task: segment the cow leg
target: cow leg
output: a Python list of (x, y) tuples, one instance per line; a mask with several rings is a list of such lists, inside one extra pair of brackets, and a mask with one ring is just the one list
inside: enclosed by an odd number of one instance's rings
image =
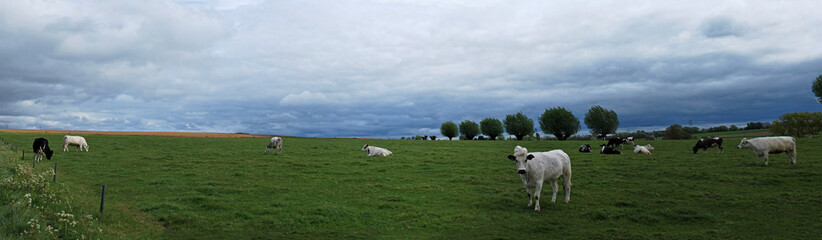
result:
[(543, 182), (541, 181), (539, 181), (536, 186), (536, 188), (534, 192), (534, 198), (536, 203), (535, 206), (535, 211), (540, 211), (540, 207), (539, 202), (540, 195), (542, 188)]
[(64, 143), (64, 146), (63, 151), (66, 152), (68, 151), (68, 144), (66, 143)]
[(552, 192), (552, 198), (551, 202), (554, 203), (556, 200), (556, 198), (558, 190), (558, 184), (557, 179), (553, 179), (551, 183), (552, 185), (553, 194)]
[(565, 193), (565, 203), (569, 203), (570, 202), (570, 198), (571, 184), (570, 177), (564, 177), (563, 182), (563, 189)]
[(770, 153), (766, 152), (763, 154), (764, 158), (764, 163), (766, 167), (768, 164), (769, 154)]
[(533, 205), (532, 194), (531, 190), (530, 189), (526, 184), (525, 189), (527, 193), (529, 202), (528, 202), (527, 206), (529, 207)]

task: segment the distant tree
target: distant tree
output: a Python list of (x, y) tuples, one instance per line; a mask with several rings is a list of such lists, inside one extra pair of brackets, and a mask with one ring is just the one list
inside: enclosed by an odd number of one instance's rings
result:
[(663, 138), (664, 139), (668, 140), (677, 139), (688, 139), (692, 136), (690, 134), (683, 130), (683, 127), (677, 124), (674, 124), (666, 128)]
[(738, 131), (739, 129), (737, 126), (732, 124), (728, 129), (730, 131)]
[(762, 122), (749, 122), (745, 128), (747, 130), (763, 129), (767, 129), (769, 126), (769, 124)]
[(533, 120), (529, 118), (525, 115), (523, 113), (519, 112), (520, 113), (507, 115), (503, 122), (507, 133), (515, 136), (518, 141), (522, 140), (524, 136), (527, 136), (532, 134), (534, 130), (534, 125)]
[(812, 90), (816, 97), (817, 97), (817, 101), (820, 103), (822, 103), (822, 75), (819, 75), (814, 82), (812, 86)]
[(466, 140), (470, 140), (474, 139), (474, 137), (478, 135), (480, 131), (479, 129), (479, 125), (476, 123), (472, 121), (468, 120), (465, 120), (459, 124), (459, 132), (460, 132), (462, 136), (464, 136)]
[(807, 135), (815, 135), (822, 132), (822, 112), (802, 112), (800, 113), (786, 113), (779, 117), (779, 120), (773, 122), (769, 128), (769, 132), (774, 135), (782, 135), (798, 137), (803, 137)]
[(613, 110), (609, 110), (597, 105), (592, 107), (585, 115), (584, 122), (589, 129), (591, 129), (591, 133), (595, 135), (606, 135), (611, 133), (615, 133), (619, 125), (618, 115)]
[(699, 133), (700, 131), (701, 130), (697, 127), (682, 127), (683, 130), (688, 133), (691, 134)]
[(572, 135), (577, 133), (580, 129), (580, 121), (569, 111), (561, 107), (554, 107), (556, 108), (546, 109), (545, 111), (539, 118), (540, 127), (545, 134), (553, 134), (558, 140), (562, 141), (567, 139)]
[(450, 121), (446, 122), (441, 125), (441, 134), (448, 138), (450, 141), (454, 137), (458, 136), (459, 130), (458, 126), (454, 123)]
[(501, 121), (497, 119), (493, 118), (485, 118), (480, 122), (480, 126), (482, 134), (489, 136), (490, 140), (494, 140), (504, 132), (503, 125)]

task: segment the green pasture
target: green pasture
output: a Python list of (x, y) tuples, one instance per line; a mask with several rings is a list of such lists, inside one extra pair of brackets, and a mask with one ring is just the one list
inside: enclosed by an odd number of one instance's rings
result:
[[(705, 153), (693, 154), (691, 148), (696, 140), (636, 141), (643, 145), (651, 143), (656, 149), (651, 156), (633, 154), (627, 145), (621, 155), (582, 154), (576, 150), (580, 144), (600, 145), (600, 141), (433, 141), (285, 138), (283, 155), (262, 153), (269, 139), (255, 138), (232, 139), (86, 135), (91, 152), (62, 152), (62, 135), (1, 133), (1, 137), (27, 150), (26, 159), (16, 161), (31, 164), (30, 143), (38, 136), (48, 137), (55, 152), (53, 159), (37, 165), (37, 170), (46, 171), (58, 162), (58, 182), (68, 189), (77, 208), (95, 214), (107, 236), (118, 236), (124, 239), (361, 239), (453, 238), (460, 239), (745, 239), (816, 239), (822, 236), (822, 149), (822, 139), (798, 138), (798, 165), (791, 165), (784, 154), (772, 155), (769, 167), (757, 163), (750, 149), (737, 150), (738, 138), (725, 139), (725, 153), (718, 154), (714, 148)], [(546, 184), (541, 197), (541, 212), (525, 206), (528, 201), (514, 164), (506, 158), (518, 144), (533, 152), (561, 149), (570, 155), (573, 169), (571, 203), (563, 203), (561, 186), (557, 203), (550, 203), (551, 187)], [(365, 144), (389, 148), (395, 155), (390, 157), (369, 157), (359, 149)], [(101, 184), (107, 185), (105, 213), (98, 215)]]
[(768, 130), (766, 129), (754, 129), (752, 130), (743, 130), (733, 131), (717, 132), (697, 133), (693, 134), (694, 137), (698, 137), (699, 138), (703, 137), (722, 136), (728, 135), (745, 134), (757, 133), (768, 132)]

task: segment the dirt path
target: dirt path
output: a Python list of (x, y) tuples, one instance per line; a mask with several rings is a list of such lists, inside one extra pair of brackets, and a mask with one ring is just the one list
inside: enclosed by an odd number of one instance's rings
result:
[(179, 137), (202, 137), (225, 138), (268, 138), (272, 135), (258, 135), (248, 134), (226, 133), (212, 133), (190, 132), (150, 132), (128, 131), (130, 132), (122, 131), (87, 131), (65, 130), (43, 130), (21, 129), (0, 129), (0, 132), (15, 133), (55, 133), (60, 134), (83, 135), (111, 135), (134, 136), (156, 136)]

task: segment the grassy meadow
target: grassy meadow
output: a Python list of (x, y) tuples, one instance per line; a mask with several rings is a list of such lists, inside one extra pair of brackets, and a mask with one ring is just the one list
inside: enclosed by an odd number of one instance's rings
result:
[[(86, 135), (91, 152), (62, 152), (62, 134), (1, 133), (1, 137), (26, 150), (26, 159), (19, 161), (19, 151), (10, 162), (31, 163), (31, 141), (40, 136), (48, 138), (55, 153), (51, 160), (37, 166), (36, 171), (47, 171), (58, 161), (58, 184), (65, 189), (77, 211), (94, 215), (107, 238), (140, 239), (291, 239), (297, 238), (366, 239), (429, 238), (490, 239), (556, 238), (573, 239), (815, 239), (822, 235), (822, 149), (822, 139), (798, 138), (798, 165), (791, 165), (784, 154), (772, 155), (769, 166), (755, 163), (755, 156), (749, 149), (737, 150), (738, 138), (725, 139), (725, 154), (711, 148), (707, 153), (692, 154), (691, 149), (696, 140), (636, 141), (642, 145), (650, 143), (656, 148), (651, 156), (633, 154), (627, 145), (620, 156), (577, 152), (579, 144), (599, 145), (600, 141), (413, 141), (393, 140), (285, 138), (283, 155), (263, 153), (268, 138), (201, 138)], [(533, 152), (561, 149), (570, 155), (573, 169), (571, 203), (563, 203), (561, 186), (557, 203), (550, 203), (550, 183), (543, 189), (540, 212), (526, 206), (528, 201), (514, 164), (506, 158), (518, 144)], [(386, 147), (395, 154), (390, 157), (368, 157), (360, 149), (364, 144)], [(107, 185), (105, 214), (98, 214), (101, 184)]]

